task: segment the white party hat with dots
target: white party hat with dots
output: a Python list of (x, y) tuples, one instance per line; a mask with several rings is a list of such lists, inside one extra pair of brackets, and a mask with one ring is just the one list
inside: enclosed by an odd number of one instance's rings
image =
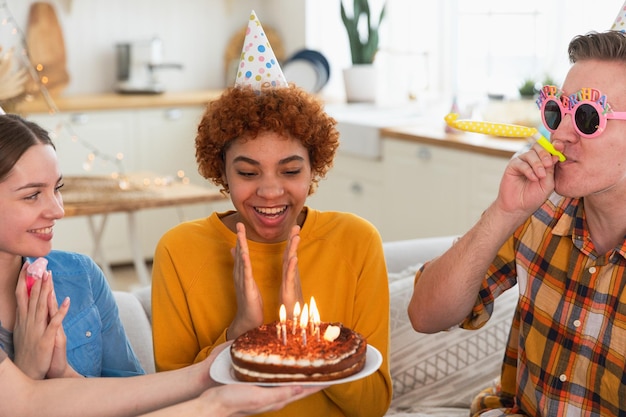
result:
[(612, 24), (611, 30), (613, 30), (621, 32), (626, 33), (626, 0), (623, 5), (621, 7), (617, 16), (614, 21), (613, 26)]
[(241, 54), (241, 58), (235, 82), (235, 86), (251, 86), (256, 90), (260, 90), (261, 86), (282, 87), (286, 87), (288, 84), (277, 59), (272, 49), (268, 39), (254, 10), (252, 10), (250, 16), (245, 38)]

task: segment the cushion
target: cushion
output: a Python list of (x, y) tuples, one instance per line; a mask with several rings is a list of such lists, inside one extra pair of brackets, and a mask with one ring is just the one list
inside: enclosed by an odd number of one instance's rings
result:
[(150, 323), (152, 319), (151, 298), (151, 285), (147, 285), (139, 288), (132, 291), (132, 294), (137, 297), (137, 298), (141, 304)]
[(154, 373), (155, 369), (151, 326), (145, 311), (138, 298), (130, 292), (120, 291), (113, 291), (114, 296), (119, 310), (119, 315), (124, 327), (126, 333), (133, 349), (146, 373)]
[(400, 272), (388, 272), (388, 279), (390, 284), (397, 281), (410, 278), (412, 283), (418, 270), (423, 266), (422, 262), (417, 264), (413, 265), (407, 267)]
[(493, 317), (480, 330), (468, 330), (457, 328), (433, 334), (424, 334), (414, 331), (407, 316), (407, 307), (412, 294), (415, 272), (421, 265), (416, 265), (403, 271), (404, 276), (397, 274), (390, 274), (390, 321), (391, 329), (390, 370), (393, 382), (393, 398), (390, 410), (409, 412), (421, 412), (436, 407), (462, 408), (466, 414), (472, 399), (482, 388), (488, 386), (500, 373), (501, 364), (518, 295), (517, 286), (503, 294), (496, 300)]

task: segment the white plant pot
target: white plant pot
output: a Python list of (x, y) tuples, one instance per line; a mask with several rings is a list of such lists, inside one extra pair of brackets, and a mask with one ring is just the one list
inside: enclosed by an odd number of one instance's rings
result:
[(378, 81), (378, 72), (376, 67), (372, 64), (357, 64), (343, 70), (343, 75), (347, 102), (363, 102), (372, 103), (376, 102)]

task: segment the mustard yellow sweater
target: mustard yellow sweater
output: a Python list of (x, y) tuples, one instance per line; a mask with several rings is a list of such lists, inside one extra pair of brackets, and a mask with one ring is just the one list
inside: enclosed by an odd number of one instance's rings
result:
[[(313, 295), (323, 321), (340, 322), (364, 335), (383, 355), (383, 365), (372, 375), (354, 382), (335, 385), (286, 407), (282, 410), (263, 415), (311, 417), (328, 416), (383, 416), (390, 403), (392, 388), (388, 365), (389, 333), (389, 296), (387, 274), (380, 235), (370, 223), (350, 213), (325, 212), (310, 209), (300, 234), (301, 238), (298, 250), (298, 263), (304, 299), (308, 301)], [(214, 347), (226, 341), (225, 334), (236, 313), (236, 301), (233, 280), (234, 263), (230, 251), (235, 246), (236, 236), (219, 219), (227, 213), (213, 213), (210, 217), (180, 224), (166, 233), (157, 245), (153, 266), (152, 304), (154, 349), (158, 371), (180, 368), (205, 359)], [(268, 244), (248, 241), (253, 273), (263, 300), (265, 323), (279, 319), (279, 292), (282, 274), (282, 257), (287, 243)]]

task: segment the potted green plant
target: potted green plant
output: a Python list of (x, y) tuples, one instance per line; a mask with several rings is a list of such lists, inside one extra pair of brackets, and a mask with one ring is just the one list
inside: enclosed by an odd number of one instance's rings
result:
[(532, 78), (528, 78), (523, 81), (523, 82), (518, 88), (519, 95), (523, 98), (533, 98), (537, 91), (536, 87), (536, 83)]
[[(383, 5), (377, 21), (372, 21), (371, 13), (368, 0), (353, 0), (353, 16), (348, 16), (342, 0), (340, 4), (341, 10), (341, 17), (349, 39), (352, 63), (356, 65), (361, 64), (372, 64), (378, 48), (379, 40), (379, 28), (385, 14), (385, 5)], [(359, 29), (363, 27), (361, 21), (363, 18), (367, 23), (366, 30)]]
[(348, 14), (342, 0), (340, 2), (341, 17), (349, 39), (352, 67), (344, 69), (344, 82), (346, 89), (346, 97), (348, 102), (373, 102), (376, 98), (376, 84), (377, 74), (373, 64), (375, 56), (379, 48), (379, 33), (380, 25), (384, 18), (386, 5), (384, 4), (377, 19), (373, 19), (372, 14), (368, 0), (353, 0), (352, 16)]

